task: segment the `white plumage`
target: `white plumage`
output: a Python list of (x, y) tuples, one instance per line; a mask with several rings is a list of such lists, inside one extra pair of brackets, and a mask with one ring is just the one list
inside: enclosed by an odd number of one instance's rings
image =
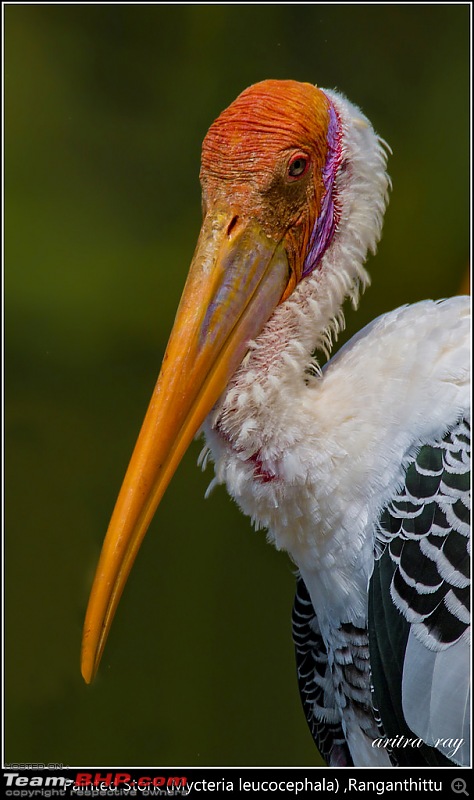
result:
[[(340, 228), (322, 260), (319, 270), (300, 284), (286, 303), (278, 307), (247, 355), (203, 429), (215, 464), (216, 483), (225, 483), (228, 491), (257, 527), (267, 529), (269, 541), (290, 554), (307, 586), (325, 644), (329, 647), (341, 623), (351, 622), (362, 628), (367, 626), (368, 583), (372, 574), (379, 516), (403, 484), (406, 467), (422, 445), (437, 442), (470, 409), (470, 305), (468, 297), (422, 302), (384, 314), (361, 330), (320, 370), (313, 360), (313, 351), (327, 349), (341, 324), (341, 304), (347, 296), (356, 302), (359, 288), (368, 282), (363, 265), (368, 249), (375, 250), (390, 181), (385, 173), (385, 149), (362, 113), (342, 96), (328, 91), (344, 123), (344, 155), (349, 166), (337, 184), (341, 213)], [(438, 708), (434, 723), (416, 724), (419, 731), (437, 729), (424, 740), (431, 742), (451, 736), (444, 722), (450, 694), (450, 671), (441, 673), (436, 689)], [(411, 683), (404, 672), (404, 684), (410, 721), (418, 720), (427, 697), (418, 690), (420, 657), (410, 639), (407, 659), (417, 678)], [(359, 743), (347, 720), (343, 724), (354, 760), (361, 764), (388, 764), (386, 752)], [(465, 646), (451, 657), (468, 679)]]

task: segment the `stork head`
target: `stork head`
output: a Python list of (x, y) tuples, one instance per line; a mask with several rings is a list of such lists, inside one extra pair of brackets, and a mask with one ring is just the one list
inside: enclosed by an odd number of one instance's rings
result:
[(324, 256), (337, 232), (342, 211), (337, 182), (343, 180), (347, 165), (346, 125), (329, 93), (303, 82), (267, 80), (246, 89), (213, 123), (203, 142), (201, 177), (203, 204), (203, 224), (162, 365), (161, 371), (108, 529), (90, 597), (83, 633), (82, 673), (88, 683), (97, 669), (114, 614), (132, 565), (155, 510), (185, 450), (226, 387), (247, 351), (249, 341), (257, 337), (279, 303), (284, 302), (308, 275), (321, 268)]
[[(248, 88), (220, 116), (210, 128), (203, 143), (201, 177), (204, 216), (211, 219), (221, 210), (229, 219), (228, 234), (243, 228), (251, 221), (257, 222), (263, 234), (271, 241), (283, 244), (288, 262), (288, 281), (281, 299), (286, 299), (304, 274), (309, 254), (309, 245), (317, 220), (324, 214), (323, 197), (330, 204), (334, 178), (341, 160), (341, 133), (335, 110), (324, 93), (310, 84), (287, 81), (268, 80)], [(328, 244), (336, 222), (334, 214), (323, 244)]]

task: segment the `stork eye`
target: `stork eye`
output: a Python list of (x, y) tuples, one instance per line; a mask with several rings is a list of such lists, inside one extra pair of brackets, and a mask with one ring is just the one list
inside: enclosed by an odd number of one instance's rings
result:
[(295, 180), (300, 179), (304, 175), (305, 175), (309, 167), (310, 160), (309, 157), (302, 153), (298, 153), (292, 157), (289, 163), (288, 168), (288, 178), (291, 180)]

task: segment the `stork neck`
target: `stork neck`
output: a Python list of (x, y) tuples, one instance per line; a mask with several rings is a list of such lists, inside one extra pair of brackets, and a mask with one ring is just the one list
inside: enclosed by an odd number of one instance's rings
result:
[(342, 307), (344, 301), (348, 296), (356, 304), (360, 289), (369, 281), (361, 260), (342, 241), (337, 232), (318, 266), (312, 274), (303, 279), (293, 294), (277, 308), (257, 339), (250, 344), (248, 353), (229, 386), (250, 385), (256, 381), (260, 383), (278, 381), (279, 388), (299, 385), (308, 373), (319, 373), (319, 367), (314, 352), (324, 353), (325, 358), (329, 356), (334, 338), (344, 326), (344, 317)]

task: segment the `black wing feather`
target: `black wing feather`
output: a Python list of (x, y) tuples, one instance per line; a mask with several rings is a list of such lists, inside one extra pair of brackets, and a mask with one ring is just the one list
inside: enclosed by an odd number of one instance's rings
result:
[[(438, 650), (455, 643), (466, 634), (469, 626), (469, 572), (470, 444), (470, 430), (468, 421), (464, 419), (439, 442), (423, 446), (417, 456), (407, 468), (405, 484), (381, 516), (379, 538), (382, 545), (377, 557), (369, 589), (369, 639), (374, 692), (374, 703), (379, 710), (383, 726), (388, 737), (415, 737), (406, 724), (402, 706), (402, 679), (405, 652), (411, 627), (416, 625), (420, 640), (433, 650)], [(425, 745), (420, 748), (398, 748), (394, 755), (400, 765), (454, 765), (435, 748)]]
[(303, 579), (299, 577), (297, 584), (292, 619), (293, 640), (295, 645), (298, 683), (303, 708), (311, 734), (321, 755), (330, 766), (354, 766), (344, 735), (330, 688), (331, 678), (329, 672), (328, 653), (319, 629), (317, 617)]

